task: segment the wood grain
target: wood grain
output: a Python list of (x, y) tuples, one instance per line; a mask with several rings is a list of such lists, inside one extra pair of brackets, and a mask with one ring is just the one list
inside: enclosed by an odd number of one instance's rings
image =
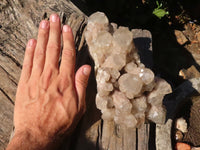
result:
[(0, 89), (0, 150), (2, 150), (6, 147), (8, 142), (9, 142), (10, 136), (12, 130), (13, 124), (13, 107), (14, 107), (12, 103), (10, 101)]

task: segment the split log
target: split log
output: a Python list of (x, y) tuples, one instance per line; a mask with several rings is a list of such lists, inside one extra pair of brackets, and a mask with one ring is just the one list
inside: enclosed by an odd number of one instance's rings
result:
[[(90, 57), (84, 40), (83, 33), (87, 20), (87, 16), (83, 14), (80, 10), (69, 1), (63, 0), (56, 1), (52, 0), (2, 0), (0, 3), (0, 59), (0, 75), (1, 79), (0, 86), (0, 99), (2, 104), (0, 108), (0, 112), (5, 111), (5, 118), (9, 121), (1, 120), (1, 122), (6, 122), (6, 124), (2, 123), (0, 126), (0, 142), (0, 149), (6, 146), (8, 139), (8, 134), (11, 128), (4, 128), (12, 125), (13, 104), (15, 99), (15, 93), (21, 70), (26, 42), (31, 38), (36, 38), (39, 23), (42, 19), (47, 18), (51, 13), (55, 12), (60, 15), (62, 24), (69, 24), (72, 28), (75, 38), (77, 53), (77, 68), (86, 63), (92, 65), (94, 65)], [(139, 129), (133, 129), (121, 128), (113, 123), (101, 120), (101, 115), (99, 109), (98, 111), (95, 104), (96, 88), (96, 84), (94, 75), (94, 71), (93, 71), (89, 81), (89, 86), (87, 90), (86, 102), (87, 104), (87, 110), (83, 118), (77, 127), (73, 135), (63, 144), (62, 149), (64, 150), (69, 149), (74, 150), (85, 149), (90, 150), (99, 149), (122, 150), (142, 150), (155, 149), (155, 141), (151, 139), (155, 137), (150, 135), (150, 134), (155, 132), (155, 128), (151, 128), (149, 124), (145, 124)], [(137, 29), (139, 30), (133, 30), (135, 44), (142, 56), (151, 55), (151, 35), (149, 31)], [(150, 60), (145, 58), (142, 60)], [(148, 55), (143, 55), (144, 52)], [(153, 131), (149, 130), (153, 129)]]
[(9, 141), (9, 137), (13, 126), (12, 122), (13, 118), (13, 104), (1, 89), (0, 91), (0, 150), (3, 150), (6, 146)]

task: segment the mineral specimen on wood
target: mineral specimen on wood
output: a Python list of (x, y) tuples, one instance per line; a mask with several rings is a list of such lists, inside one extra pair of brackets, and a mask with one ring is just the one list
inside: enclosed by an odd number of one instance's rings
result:
[(119, 85), (119, 87), (120, 91), (124, 92), (127, 97), (131, 99), (133, 99), (137, 94), (138, 96), (142, 88), (143, 84), (141, 79), (138, 75), (128, 74), (130, 73), (126, 73), (122, 75), (121, 75), (118, 81)]
[(182, 132), (185, 133), (188, 131), (187, 128), (187, 123), (185, 119), (183, 118), (178, 118), (176, 121), (176, 128)]
[(147, 120), (160, 124), (164, 123), (165, 119), (166, 111), (162, 104), (163, 99), (165, 94), (171, 93), (171, 88), (169, 84), (164, 80), (155, 76), (153, 72), (143, 64), (141, 62), (138, 54), (133, 42), (133, 35), (131, 31), (126, 27), (119, 27), (113, 23), (109, 24), (108, 18), (101, 12), (97, 12), (88, 17), (88, 23), (86, 29), (85, 35), (86, 41), (88, 45), (90, 54), (93, 59), (95, 63), (95, 69), (97, 85), (96, 105), (98, 109), (100, 109), (102, 113), (102, 118), (105, 120), (114, 120), (116, 124), (117, 124), (131, 128), (140, 127)]

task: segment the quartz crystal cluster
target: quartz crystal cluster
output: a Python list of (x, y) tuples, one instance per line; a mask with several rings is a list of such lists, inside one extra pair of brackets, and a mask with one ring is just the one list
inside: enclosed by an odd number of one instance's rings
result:
[(165, 95), (171, 92), (171, 88), (169, 84), (164, 80), (160, 78), (154, 76), (154, 73), (150, 69), (146, 68), (141, 62), (138, 54), (133, 42), (133, 33), (126, 27), (119, 27), (113, 23), (109, 23), (109, 21), (105, 14), (101, 12), (96, 12), (89, 17), (87, 27), (86, 26), (85, 38), (88, 45), (90, 54), (93, 59), (95, 63), (95, 69), (97, 85), (96, 105), (98, 109), (100, 109), (102, 113), (102, 118), (105, 120), (114, 120), (116, 124), (117, 124), (132, 128), (139, 127), (147, 120), (151, 121), (158, 124), (164, 123), (165, 121), (166, 110), (163, 106), (162, 101)]

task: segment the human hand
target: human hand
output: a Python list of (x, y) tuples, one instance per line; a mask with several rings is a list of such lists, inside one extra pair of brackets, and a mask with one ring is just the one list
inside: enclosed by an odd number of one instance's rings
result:
[[(13, 139), (20, 141), (20, 136), (25, 136), (31, 138), (31, 141), (37, 142), (40, 147), (50, 147), (49, 144), (63, 136), (69, 134), (75, 126), (85, 111), (85, 93), (89, 76), (91, 69), (91, 67), (87, 65), (82, 66), (76, 73), (74, 73), (75, 63), (75, 51), (73, 35), (70, 27), (64, 24), (62, 31), (63, 45), (62, 58), (60, 67), (58, 67), (61, 44), (61, 26), (59, 16), (55, 14), (50, 16), (50, 21), (44, 20), (40, 23), (37, 41), (34, 39), (29, 40), (26, 49), (22, 72), (17, 91), (15, 105), (14, 115), (15, 135)], [(21, 150), (24, 148), (20, 147)]]

